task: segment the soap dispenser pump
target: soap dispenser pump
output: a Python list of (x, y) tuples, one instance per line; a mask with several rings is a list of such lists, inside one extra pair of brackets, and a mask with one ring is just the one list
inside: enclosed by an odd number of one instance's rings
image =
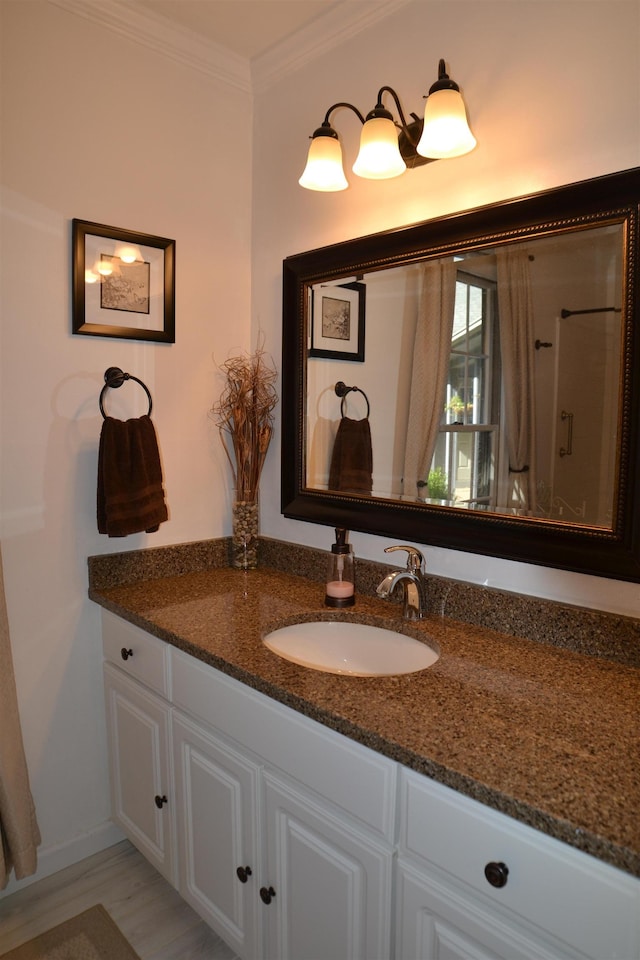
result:
[(335, 528), (336, 541), (331, 547), (331, 554), (329, 558), (326, 587), (325, 604), (330, 607), (343, 607), (352, 606), (355, 601), (354, 559), (351, 546), (347, 542), (347, 530), (342, 528)]

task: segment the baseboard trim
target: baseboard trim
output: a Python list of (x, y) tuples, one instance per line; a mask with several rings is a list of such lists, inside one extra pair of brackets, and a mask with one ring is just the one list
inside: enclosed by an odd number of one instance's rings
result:
[(19, 880), (12, 876), (4, 890), (0, 891), (0, 900), (7, 896), (72, 865), (123, 840), (125, 836), (117, 826), (110, 821), (106, 821), (87, 833), (82, 834), (62, 844), (38, 850), (38, 865), (36, 873), (29, 877)]

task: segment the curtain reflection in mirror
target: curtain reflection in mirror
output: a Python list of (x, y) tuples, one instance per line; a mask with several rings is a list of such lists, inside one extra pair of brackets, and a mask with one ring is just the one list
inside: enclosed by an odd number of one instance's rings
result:
[(440, 429), (446, 391), (454, 316), (457, 267), (453, 259), (430, 262), (424, 267), (418, 317), (416, 328), (411, 376), (410, 402), (405, 453), (403, 490), (406, 497), (418, 498), (418, 481), (428, 477)]
[(526, 248), (517, 246), (497, 249), (498, 300), (500, 319), (500, 335), (506, 417), (506, 438), (509, 462), (509, 485), (507, 505), (525, 513), (535, 510), (535, 413), (533, 347), (535, 341), (529, 258)]

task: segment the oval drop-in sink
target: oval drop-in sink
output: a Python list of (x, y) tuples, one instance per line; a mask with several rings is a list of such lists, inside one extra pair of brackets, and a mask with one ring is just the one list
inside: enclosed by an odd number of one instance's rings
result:
[(425, 643), (412, 637), (384, 628), (356, 622), (334, 621), (313, 621), (281, 627), (267, 634), (262, 641), (273, 652), (290, 661), (319, 671), (356, 676), (390, 676), (416, 672), (426, 669), (438, 660), (439, 654)]

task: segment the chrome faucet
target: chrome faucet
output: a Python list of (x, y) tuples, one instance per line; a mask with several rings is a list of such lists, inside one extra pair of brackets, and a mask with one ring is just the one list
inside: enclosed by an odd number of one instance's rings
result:
[(424, 574), (424, 557), (418, 549), (409, 545), (394, 545), (384, 549), (386, 553), (403, 550), (408, 552), (407, 569), (388, 573), (378, 586), (376, 591), (378, 596), (384, 599), (390, 598), (398, 584), (402, 584), (403, 592), (403, 618), (409, 620), (421, 619), (426, 611), (426, 582)]

